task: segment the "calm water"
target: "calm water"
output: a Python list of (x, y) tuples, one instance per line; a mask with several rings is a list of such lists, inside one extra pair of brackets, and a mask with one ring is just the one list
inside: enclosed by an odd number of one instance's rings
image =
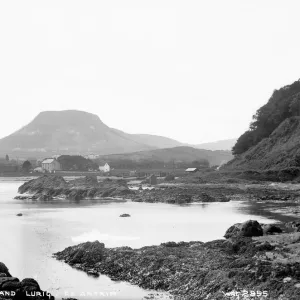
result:
[[(0, 178), (0, 217), (1, 239), (0, 255), (1, 259), (9, 268), (11, 273), (19, 278), (32, 277), (37, 279), (42, 289), (50, 292), (59, 299), (66, 296), (72, 296), (78, 299), (89, 299), (93, 298), (90, 293), (95, 293), (94, 299), (141, 299), (150, 292), (127, 283), (111, 281), (108, 277), (102, 275), (96, 279), (72, 268), (67, 265), (52, 258), (52, 254), (67, 247), (81, 242), (99, 240), (109, 247), (128, 246), (135, 248), (147, 245), (153, 245), (168, 241), (188, 241), (195, 240), (206, 241), (221, 238), (228, 227), (237, 222), (242, 222), (251, 218), (267, 223), (280, 219), (280, 216), (263, 212), (262, 205), (245, 202), (214, 203), (208, 204), (193, 204), (184, 206), (165, 204), (155, 204), (124, 202), (90, 201), (75, 203), (56, 201), (49, 203), (39, 203), (12, 199), (17, 193), (17, 189), (24, 182), (16, 178)], [(121, 213), (129, 213), (132, 218), (119, 218)], [(23, 217), (17, 217), (16, 213), (23, 213)]]

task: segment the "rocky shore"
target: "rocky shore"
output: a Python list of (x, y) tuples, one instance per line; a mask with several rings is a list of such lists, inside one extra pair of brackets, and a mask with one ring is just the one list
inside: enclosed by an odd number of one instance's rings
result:
[(21, 281), (17, 278), (12, 276), (4, 263), (0, 262), (0, 300), (21, 300), (25, 299), (40, 300), (54, 300), (55, 298), (49, 293), (41, 290), (37, 281), (31, 278), (26, 278)]
[(129, 247), (107, 248), (99, 241), (83, 243), (66, 249), (53, 255), (58, 259), (62, 260), (75, 268), (80, 269), (88, 273), (105, 274), (114, 280), (126, 281), (146, 289), (150, 289), (170, 292), (177, 300), (220, 299), (250, 299), (240, 295), (256, 295), (256, 299), (283, 300), (287, 299), (292, 300), (300, 299), (300, 222), (294, 222), (278, 225), (264, 225), (251, 220), (241, 224), (235, 224), (225, 232), (226, 239), (204, 243), (199, 241), (185, 242), (169, 242), (156, 246), (149, 246), (138, 249), (133, 249)]
[(67, 182), (62, 176), (48, 175), (43, 175), (43, 176), (30, 180), (19, 187), (18, 192), (21, 194), (28, 194), (23, 196), (17, 196), (16, 199), (50, 200), (57, 198), (63, 198), (73, 200), (114, 197), (123, 197), (133, 193), (135, 193), (128, 188), (126, 181), (122, 180), (114, 180), (107, 179), (99, 183), (96, 176), (88, 176), (69, 181)]
[(144, 189), (140, 187), (138, 190), (130, 189), (126, 181), (121, 179), (117, 180), (107, 179), (103, 181), (98, 181), (96, 176), (88, 176), (69, 181), (60, 176), (50, 175), (44, 175), (40, 177), (29, 181), (20, 186), (18, 191), (21, 195), (14, 197), (17, 199), (28, 199), (45, 201), (57, 198), (72, 200), (77, 200), (105, 198), (114, 198), (129, 199), (136, 202), (157, 202), (181, 204), (195, 202), (227, 202), (233, 199), (242, 198), (257, 201), (273, 201), (300, 202), (300, 195), (299, 190), (295, 190), (279, 188), (275, 186), (265, 185), (225, 184), (180, 184), (160, 185), (150, 188)]
[(96, 176), (89, 176), (72, 180), (67, 182), (62, 176), (45, 175), (38, 178), (30, 180), (19, 187), (18, 192), (26, 195), (17, 196), (14, 198), (23, 200), (28, 199), (46, 201), (56, 198), (60, 198), (72, 200), (78, 200), (104, 198), (120, 198), (130, 200), (137, 202), (156, 202), (173, 203), (208, 202), (225, 202), (230, 201), (229, 194), (229, 190), (213, 189), (207, 189), (195, 186), (187, 188), (183, 186), (157, 187), (150, 189), (142, 189), (136, 190), (130, 189), (125, 180), (112, 180), (108, 179), (98, 182)]

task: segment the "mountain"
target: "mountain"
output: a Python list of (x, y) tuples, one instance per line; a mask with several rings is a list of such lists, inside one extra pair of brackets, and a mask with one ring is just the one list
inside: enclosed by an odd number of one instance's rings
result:
[(213, 142), (205, 143), (195, 145), (193, 146), (200, 149), (213, 150), (227, 150), (231, 151), (232, 147), (236, 144), (237, 139), (228, 139), (226, 140), (221, 140)]
[(138, 135), (129, 134), (109, 127), (103, 123), (97, 115), (81, 111), (73, 110), (68, 110), (64, 111), (48, 111), (42, 112), (36, 116), (32, 122), (10, 135), (0, 140), (0, 154), (13, 153), (20, 156), (30, 156), (43, 157), (56, 154), (86, 154), (90, 153), (101, 154), (122, 153), (154, 149), (172, 145), (181, 145), (181, 143), (170, 139), (158, 136)]
[(236, 170), (240, 169), (247, 170), (255, 170), (259, 171), (266, 170), (280, 170), (295, 167), (300, 167), (300, 117), (294, 117), (288, 118), (284, 121), (274, 130), (270, 136), (261, 140), (258, 144), (254, 146), (225, 165), (225, 169), (232, 169)]
[(169, 162), (173, 161), (178, 162), (185, 162), (190, 163), (197, 160), (207, 160), (210, 165), (219, 165), (229, 161), (233, 158), (231, 152), (219, 150), (215, 151), (208, 150), (198, 149), (192, 147), (184, 146), (169, 148), (135, 152), (131, 153), (120, 154), (104, 155), (99, 157), (99, 161), (104, 162), (110, 163), (123, 160), (123, 161), (127, 160), (136, 162), (145, 161), (155, 162), (156, 161), (165, 162)]
[(119, 134), (131, 139), (132, 140), (138, 143), (145, 144), (151, 147), (156, 148), (168, 148), (180, 146), (184, 145), (184, 144), (180, 142), (173, 139), (161, 136), (146, 134), (132, 134), (124, 133), (122, 130), (112, 129)]

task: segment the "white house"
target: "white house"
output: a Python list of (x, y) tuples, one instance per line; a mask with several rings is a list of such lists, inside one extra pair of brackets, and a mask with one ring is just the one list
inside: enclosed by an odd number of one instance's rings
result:
[(102, 172), (106, 173), (110, 172), (110, 167), (107, 162), (104, 166), (99, 166), (99, 170)]
[(52, 172), (57, 170), (61, 170), (61, 164), (54, 158), (49, 158), (42, 161), (42, 169), (48, 172)]

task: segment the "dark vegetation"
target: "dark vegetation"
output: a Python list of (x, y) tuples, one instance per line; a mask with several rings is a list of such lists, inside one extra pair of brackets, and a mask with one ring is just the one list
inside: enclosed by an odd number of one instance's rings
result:
[(63, 155), (57, 158), (57, 160), (61, 163), (62, 167), (63, 170), (68, 171), (83, 171), (94, 170), (98, 170), (98, 165), (94, 162), (91, 160), (78, 155)]
[(253, 121), (250, 125), (249, 130), (244, 133), (237, 141), (235, 145), (232, 150), (235, 155), (243, 153), (252, 147), (256, 145), (263, 139), (270, 136), (270, 135), (282, 122), (288, 118), (295, 116), (300, 116), (300, 81), (298, 80), (292, 84), (284, 87), (278, 90), (275, 90), (272, 95), (267, 104), (261, 107), (256, 113), (253, 117)]

